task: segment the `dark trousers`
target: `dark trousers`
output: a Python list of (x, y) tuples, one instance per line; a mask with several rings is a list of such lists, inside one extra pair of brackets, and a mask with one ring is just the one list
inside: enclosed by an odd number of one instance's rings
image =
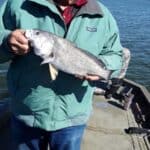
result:
[(85, 125), (74, 126), (65, 128), (58, 130), (49, 132), (36, 128), (29, 127), (24, 124), (15, 118), (13, 118), (12, 121), (12, 150), (46, 150), (49, 144), (50, 150), (80, 150), (80, 147), (83, 134), (85, 127)]

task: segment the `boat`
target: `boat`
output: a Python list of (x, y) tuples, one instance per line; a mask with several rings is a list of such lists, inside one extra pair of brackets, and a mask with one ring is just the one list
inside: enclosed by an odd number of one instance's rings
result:
[(130, 80), (124, 79), (122, 84), (114, 94), (110, 97), (106, 98), (106, 96), (100, 95), (94, 95), (93, 100), (93, 113), (91, 116), (87, 126), (82, 145), (82, 150), (113, 150), (150, 150), (150, 94), (145, 87)]
[[(105, 93), (99, 93), (95, 92), (93, 96), (93, 111), (90, 118), (85, 131), (81, 148), (81, 150), (112, 150), (150, 150), (150, 94), (146, 88), (141, 85), (134, 82), (130, 80), (124, 79), (123, 78), (122, 83), (119, 87), (111, 96)], [(10, 102), (9, 95), (7, 90), (1, 90), (0, 95), (0, 150), (10, 150), (9, 144), (10, 140), (10, 120), (11, 112), (9, 108)], [(107, 91), (107, 85), (105, 91)]]

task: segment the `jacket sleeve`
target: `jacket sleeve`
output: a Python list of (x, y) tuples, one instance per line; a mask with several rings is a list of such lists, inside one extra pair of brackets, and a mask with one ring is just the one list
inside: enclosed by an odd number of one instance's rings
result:
[(120, 42), (119, 32), (118, 27), (115, 20), (109, 11), (108, 11), (106, 16), (106, 29), (105, 40), (103, 48), (100, 54), (99, 53), (99, 58), (103, 61), (106, 66), (106, 68), (113, 71), (111, 78), (116, 77), (118, 76), (121, 70), (122, 64), (123, 63), (122, 52), (123, 48)]
[(13, 21), (12, 23), (9, 15), (9, 9), (7, 9), (7, 2), (6, 0), (0, 8), (0, 63), (2, 63), (6, 62), (10, 60), (14, 57), (14, 55), (11, 51), (9, 46), (7, 42), (7, 39), (9, 35), (11, 32), (11, 26), (13, 25)]

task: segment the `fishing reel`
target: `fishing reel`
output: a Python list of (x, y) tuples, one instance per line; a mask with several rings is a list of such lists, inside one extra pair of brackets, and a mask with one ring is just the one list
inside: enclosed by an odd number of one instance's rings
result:
[(122, 84), (123, 82), (123, 80), (118, 78), (113, 78), (110, 80), (109, 81), (106, 88), (105, 95), (106, 98), (109, 99), (112, 97), (113, 97), (113, 96), (117, 91)]
[(126, 110), (128, 110), (130, 107), (134, 98), (134, 94), (132, 93), (133, 89), (134, 88), (123, 86), (123, 80), (124, 79), (114, 78), (112, 79), (108, 82), (104, 96), (108, 99), (109, 99), (116, 96), (119, 98), (117, 99), (120, 99), (123, 105), (123, 108)]

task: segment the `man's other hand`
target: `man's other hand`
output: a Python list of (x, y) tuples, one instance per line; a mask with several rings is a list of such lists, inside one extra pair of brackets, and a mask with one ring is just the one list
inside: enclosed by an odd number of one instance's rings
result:
[(85, 79), (85, 80), (94, 81), (100, 80), (100, 77), (96, 75), (87, 75), (85, 76), (75, 75), (76, 77), (82, 80)]

